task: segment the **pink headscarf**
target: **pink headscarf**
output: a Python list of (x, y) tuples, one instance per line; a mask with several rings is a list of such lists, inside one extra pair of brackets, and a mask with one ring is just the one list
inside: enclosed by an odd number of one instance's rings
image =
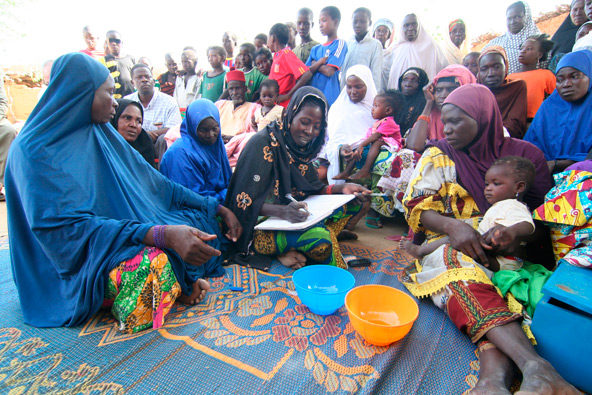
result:
[[(451, 77), (455, 77), (460, 86), (477, 83), (476, 82), (475, 76), (465, 67), (461, 65), (449, 65), (440, 71), (433, 79), (433, 86), (436, 86), (440, 78)], [(430, 121), (428, 135), (428, 140), (439, 140), (444, 138), (443, 130), (444, 126), (441, 120), (441, 115), (440, 110), (435, 104), (432, 108), (430, 115)]]

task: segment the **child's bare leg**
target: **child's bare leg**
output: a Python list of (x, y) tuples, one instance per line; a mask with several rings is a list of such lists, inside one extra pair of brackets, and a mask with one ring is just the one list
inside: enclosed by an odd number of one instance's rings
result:
[(347, 180), (353, 170), (356, 163), (356, 161), (352, 159), (347, 164), (345, 170), (340, 173), (336, 176), (333, 177), (333, 179), (338, 180)]
[(399, 248), (404, 250), (411, 255), (417, 259), (421, 259), (426, 256), (433, 252), (442, 245), (449, 243), (449, 237), (443, 237), (443, 238), (428, 244), (416, 245), (411, 240), (405, 239), (401, 239), (399, 244)]
[(373, 142), (369, 149), (363, 166), (357, 173), (349, 178), (353, 180), (369, 178), (371, 177), (370, 171), (376, 159), (380, 152), (380, 150), (383, 144), (383, 140), (378, 140)]

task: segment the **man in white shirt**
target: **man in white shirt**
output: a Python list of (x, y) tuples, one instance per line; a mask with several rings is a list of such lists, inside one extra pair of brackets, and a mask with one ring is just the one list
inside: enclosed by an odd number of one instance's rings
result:
[(126, 98), (140, 103), (144, 109), (143, 128), (149, 135), (155, 144), (155, 154), (158, 165), (167, 147), (164, 135), (171, 127), (181, 124), (182, 120), (179, 108), (176, 101), (168, 95), (162, 93), (154, 88), (154, 81), (152, 73), (148, 66), (141, 64), (137, 64), (132, 67), (131, 73), (132, 81), (137, 91), (125, 97)]

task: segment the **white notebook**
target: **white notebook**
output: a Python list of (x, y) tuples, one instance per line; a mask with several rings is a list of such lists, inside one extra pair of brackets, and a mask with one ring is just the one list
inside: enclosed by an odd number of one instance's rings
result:
[(291, 223), (286, 220), (275, 217), (270, 217), (264, 221), (255, 226), (255, 230), (285, 230), (285, 231), (306, 229), (318, 223), (331, 215), (338, 207), (342, 206), (355, 198), (354, 194), (339, 194), (335, 195), (312, 195), (302, 201), (307, 203), (307, 209), (311, 214), (305, 222)]

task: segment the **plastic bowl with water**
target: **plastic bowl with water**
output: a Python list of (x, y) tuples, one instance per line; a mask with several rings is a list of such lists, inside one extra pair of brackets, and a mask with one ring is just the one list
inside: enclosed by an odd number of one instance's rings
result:
[(312, 265), (300, 269), (295, 272), (292, 277), (295, 288), (302, 303), (306, 305), (313, 313), (320, 315), (330, 315), (344, 305), (345, 295), (355, 286), (355, 280), (353, 275), (346, 270), (334, 266), (322, 265)]
[(369, 343), (379, 346), (386, 346), (401, 339), (409, 332), (419, 313), (417, 302), (410, 296), (404, 292), (389, 286), (379, 285), (365, 285), (354, 288), (346, 295), (345, 303), (351, 323), (356, 331)]

